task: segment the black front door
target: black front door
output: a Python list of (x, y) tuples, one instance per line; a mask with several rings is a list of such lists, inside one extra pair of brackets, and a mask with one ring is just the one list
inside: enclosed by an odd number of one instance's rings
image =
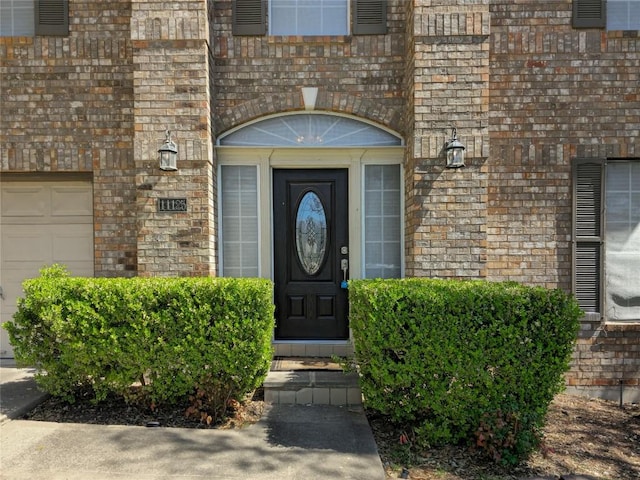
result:
[(274, 229), (274, 264), (276, 323), (275, 339), (317, 340), (348, 339), (347, 292), (343, 287), (344, 269), (348, 268), (348, 208), (347, 195), (348, 171), (344, 169), (282, 170), (273, 171)]

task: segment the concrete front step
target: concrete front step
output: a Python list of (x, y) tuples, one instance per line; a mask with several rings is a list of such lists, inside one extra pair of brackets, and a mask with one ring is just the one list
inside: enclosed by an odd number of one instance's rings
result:
[(303, 370), (277, 371), (271, 370), (264, 383), (264, 394), (266, 402), (277, 404), (309, 404), (342, 406), (362, 404), (362, 395), (359, 387), (357, 373), (346, 374), (339, 371), (308, 371)]

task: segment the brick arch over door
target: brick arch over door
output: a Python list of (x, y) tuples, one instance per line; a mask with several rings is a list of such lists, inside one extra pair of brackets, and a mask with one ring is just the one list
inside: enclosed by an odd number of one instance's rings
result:
[[(230, 129), (260, 117), (273, 114), (304, 109), (301, 90), (296, 90), (289, 93), (266, 95), (246, 102), (224, 111), (214, 122), (216, 136)], [(392, 130), (402, 133), (401, 128), (401, 112), (397, 109), (388, 108), (372, 100), (344, 93), (336, 93), (323, 91), (319, 89), (315, 107), (316, 110), (346, 113), (384, 125)]]

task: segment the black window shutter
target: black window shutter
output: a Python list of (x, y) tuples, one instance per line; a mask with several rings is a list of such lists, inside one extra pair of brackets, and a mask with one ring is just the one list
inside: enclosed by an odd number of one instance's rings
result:
[(573, 27), (578, 28), (606, 28), (606, 0), (573, 0)]
[(387, 4), (386, 0), (352, 0), (353, 9), (352, 14), (353, 19), (352, 32), (355, 35), (386, 34), (387, 30)]
[(266, 6), (264, 0), (233, 0), (233, 35), (264, 35), (266, 32)]
[(35, 34), (41, 36), (65, 36), (69, 34), (69, 29), (68, 0), (35, 0)]
[(603, 232), (603, 199), (604, 159), (578, 159), (574, 161), (573, 178), (573, 292), (581, 308), (586, 312), (602, 312)]

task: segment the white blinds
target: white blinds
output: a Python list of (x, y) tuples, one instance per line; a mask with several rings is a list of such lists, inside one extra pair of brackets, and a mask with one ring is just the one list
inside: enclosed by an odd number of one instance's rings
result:
[(605, 218), (605, 284), (606, 316), (609, 321), (640, 320), (640, 239), (640, 161), (608, 161), (606, 168), (606, 176), (605, 195), (606, 199)]
[(235, 277), (259, 277), (259, 252), (257, 166), (221, 166), (221, 191), (222, 204), (221, 221), (222, 243), (222, 268), (224, 276)]
[(365, 165), (364, 190), (364, 237), (365, 249), (364, 253), (366, 278), (399, 278), (401, 274), (401, 214), (400, 165), (395, 165)]
[(271, 35), (348, 35), (348, 0), (270, 0), (270, 12), (269, 19)]

